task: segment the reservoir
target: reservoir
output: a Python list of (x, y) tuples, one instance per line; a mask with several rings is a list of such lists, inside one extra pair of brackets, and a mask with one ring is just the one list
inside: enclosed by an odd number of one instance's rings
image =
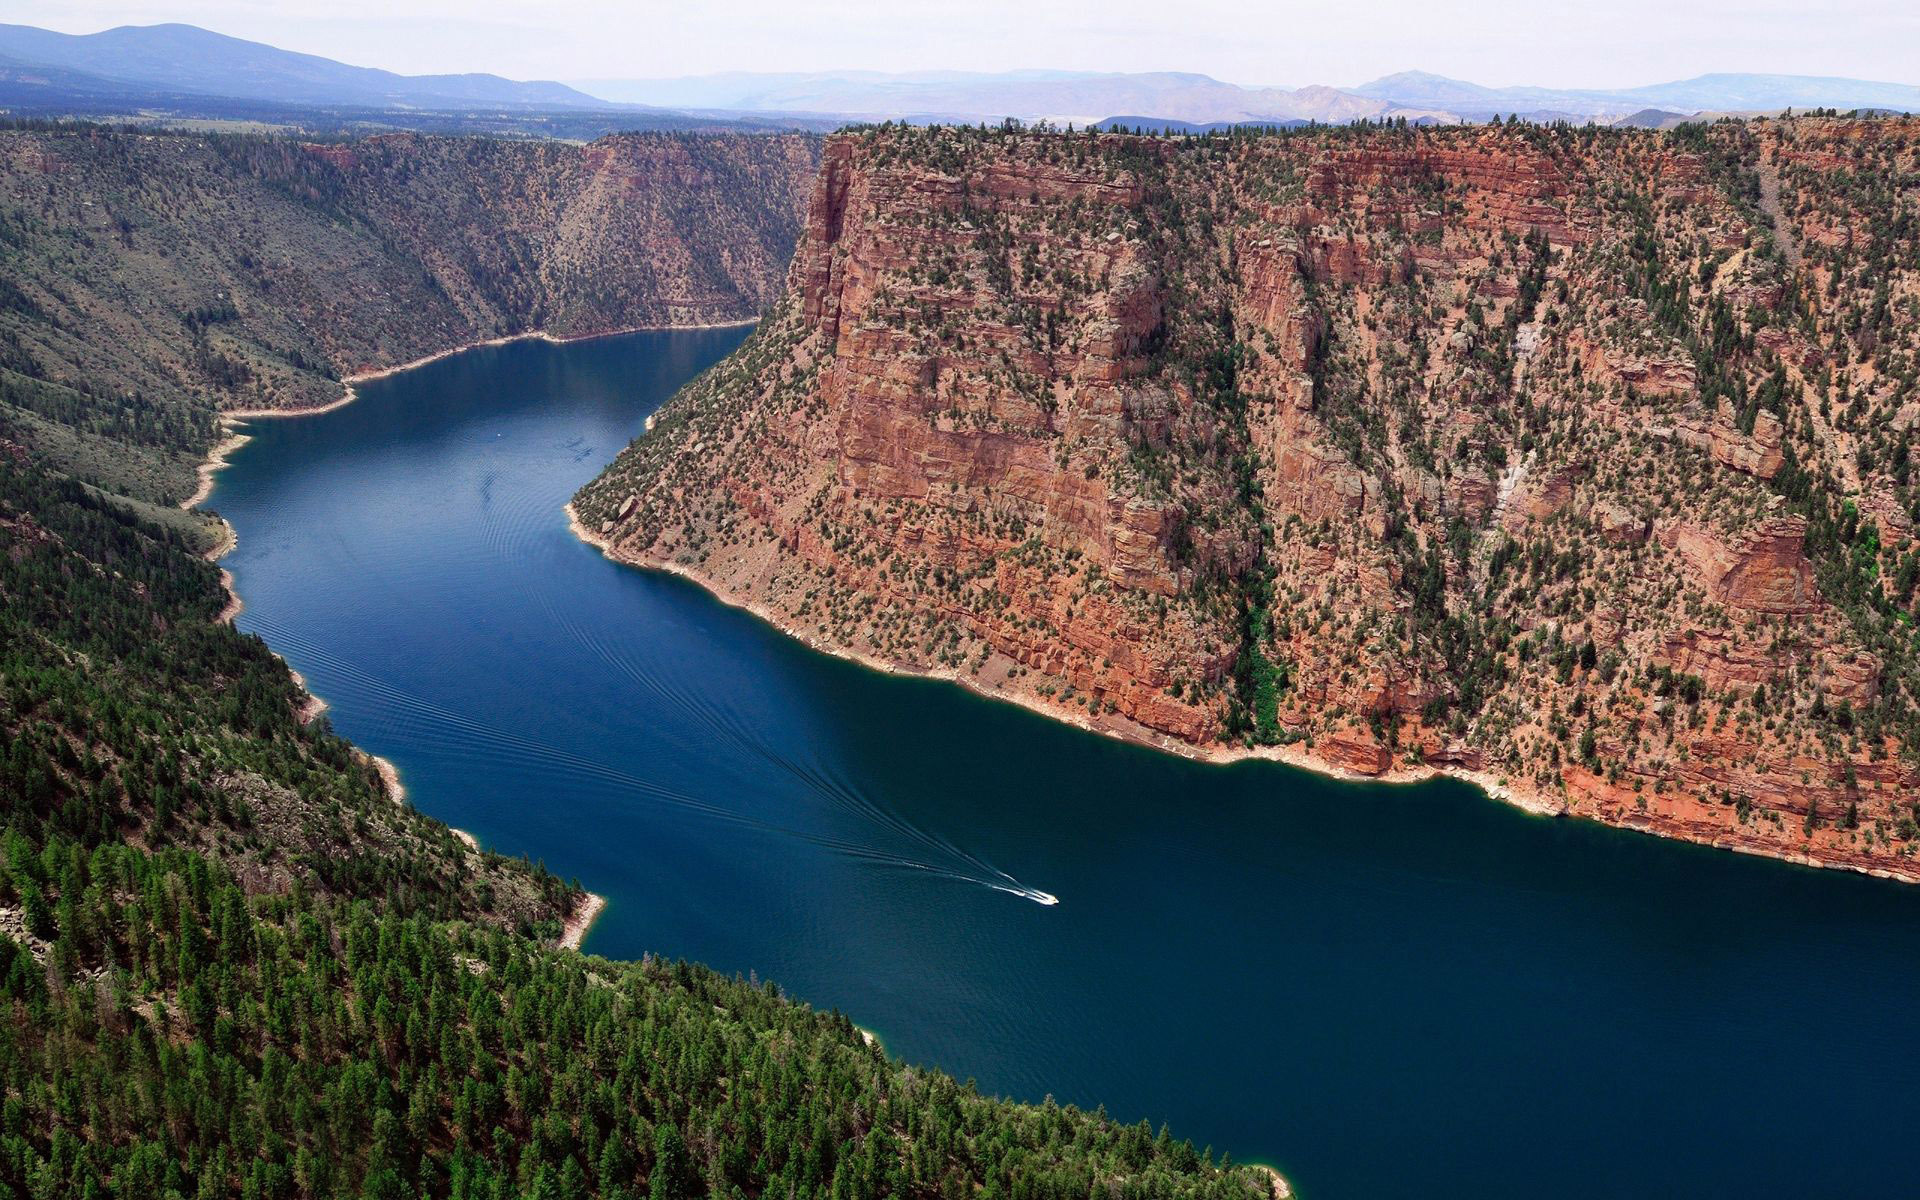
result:
[(745, 337), (738, 329), (636, 334), (559, 346), (533, 340), (477, 349), (360, 386), (359, 401), (316, 418), (254, 421), (208, 504), (233, 522), (240, 628), (260, 635), (306, 677), (339, 732), (397, 764), (413, 804), (504, 853), (529, 856), (610, 900), (584, 949), (611, 957), (679, 956), (766, 980), (878, 1032), (892, 1053), (1017, 1098), (1081, 1104), (1281, 1168), (1306, 1197), (1912, 1194), (1911, 1136), (1920, 1126), (1920, 889), (1523, 814), (1449, 780), (1411, 787), (1341, 783), (1275, 764), (1203, 765), (1095, 736), (939, 682), (893, 677), (815, 653), (680, 579), (615, 565), (570, 535), (561, 505), (642, 429), (647, 413)]

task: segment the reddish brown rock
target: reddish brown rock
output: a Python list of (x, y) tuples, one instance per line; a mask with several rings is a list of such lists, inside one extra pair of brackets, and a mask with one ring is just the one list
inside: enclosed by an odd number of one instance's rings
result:
[(1661, 530), (1661, 542), (1677, 551), (1689, 563), (1695, 578), (1714, 599), (1729, 606), (1767, 613), (1810, 613), (1822, 606), (1805, 551), (1806, 523), (1802, 517), (1771, 517), (1738, 535), (1724, 536), (1681, 522), (1668, 523)]
[(1593, 505), (1592, 516), (1603, 537), (1608, 541), (1617, 545), (1635, 545), (1645, 541), (1650, 531), (1650, 524), (1647, 518), (1612, 500), (1603, 500)]
[[(1893, 577), (1912, 521), (1878, 439), (1835, 430), (1898, 406), (1847, 331), (1807, 318), (1774, 260), (1752, 254), (1751, 204), (1664, 134), (1488, 129), (1324, 131), (1275, 138), (1167, 139), (890, 129), (830, 140), (784, 304), (735, 360), (664, 410), (659, 426), (578, 499), (590, 528), (640, 497), (607, 538), (615, 555), (682, 569), (821, 646), (955, 678), (1098, 729), (1227, 757), (1285, 740), (1329, 768), (1377, 776), (1420, 765), (1486, 773), (1527, 804), (1680, 837), (1866, 869), (1907, 872), (1917, 841), (1899, 797), (1920, 782), (1895, 730), (1914, 726), (1850, 613), (1822, 600), (1807, 543), (1808, 488), (1842, 488), (1882, 534), (1877, 578)], [(1726, 125), (1709, 132), (1727, 161), (1757, 154), (1774, 127)]]
[(1377, 776), (1386, 772), (1392, 764), (1392, 754), (1365, 725), (1346, 728), (1317, 740), (1313, 747), (1316, 757), (1337, 769), (1367, 776)]

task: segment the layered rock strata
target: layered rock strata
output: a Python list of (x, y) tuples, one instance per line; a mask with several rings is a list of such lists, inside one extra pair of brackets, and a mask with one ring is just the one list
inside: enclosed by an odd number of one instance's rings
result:
[[(1917, 197), (1879, 196), (1899, 219), (1876, 218), (1858, 177), (1862, 158), (1892, 180), (1914, 177), (1917, 123), (1803, 120), (1654, 132), (1520, 128), (1340, 130), (1225, 139), (889, 128), (829, 140), (783, 300), (743, 350), (685, 391), (574, 505), (583, 530), (620, 559), (682, 571), (820, 646), (898, 668), (938, 673), (1088, 725), (1205, 756), (1274, 755), (1372, 776), (1459, 770), (1541, 808), (1787, 857), (1911, 876), (1920, 739), (1911, 620), (1920, 561), (1900, 413), (1915, 407)], [(1849, 218), (1877, 230), (1868, 264), (1816, 250), (1790, 269), (1756, 179), (1778, 159), (1809, 245)]]

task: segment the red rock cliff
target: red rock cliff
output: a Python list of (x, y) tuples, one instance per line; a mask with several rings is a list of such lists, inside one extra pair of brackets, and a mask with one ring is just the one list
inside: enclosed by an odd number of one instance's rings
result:
[[(1536, 804), (1683, 837), (1906, 875), (1915, 843), (1911, 617), (1920, 554), (1907, 540), (1915, 498), (1892, 444), (1845, 424), (1898, 405), (1898, 358), (1919, 344), (1910, 308), (1889, 307), (1870, 347), (1797, 304), (1850, 283), (1843, 264), (1796, 276), (1754, 198), (1757, 165), (1834, 133), (1815, 121), (1665, 134), (1532, 129), (1322, 131), (1264, 138), (1174, 139), (890, 129), (829, 140), (782, 305), (742, 351), (663, 410), (657, 426), (576, 500), (587, 529), (619, 557), (681, 569), (823, 647), (957, 679), (1085, 723), (1202, 754), (1283, 754), (1370, 776), (1442, 767), (1482, 771)], [(1916, 125), (1884, 122), (1874, 152), (1909, 170)], [(1819, 160), (1800, 186), (1826, 197)], [(1891, 291), (1914, 295), (1910, 258)]]

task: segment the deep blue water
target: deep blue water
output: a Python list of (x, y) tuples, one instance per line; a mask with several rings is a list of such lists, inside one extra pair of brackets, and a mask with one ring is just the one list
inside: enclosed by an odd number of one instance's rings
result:
[(363, 387), (360, 402), (319, 418), (257, 422), (211, 500), (236, 526), (240, 627), (263, 634), (329, 703), (336, 728), (398, 764), (414, 803), (505, 852), (529, 854), (611, 899), (586, 948), (620, 958), (650, 951), (759, 975), (880, 1032), (893, 1052), (1028, 1100), (1051, 1094), (1280, 1166), (1308, 1196), (1913, 1195), (1920, 1114), (1920, 890), (1519, 814), (1460, 784), (1360, 787), (1262, 763), (1213, 768), (1101, 739), (936, 682), (892, 678), (814, 653), (680, 580), (613, 565), (570, 536), (560, 505), (626, 443), (671, 390), (739, 343), (740, 330), (484, 348)]

